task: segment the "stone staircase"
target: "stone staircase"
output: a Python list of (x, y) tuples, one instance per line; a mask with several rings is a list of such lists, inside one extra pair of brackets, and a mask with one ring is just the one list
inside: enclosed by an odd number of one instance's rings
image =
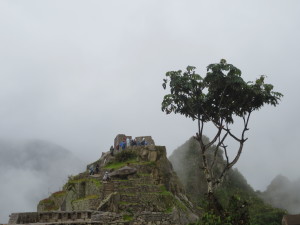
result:
[(102, 195), (102, 199), (106, 198), (108, 195), (116, 191), (115, 188), (115, 186), (114, 182), (110, 181), (106, 181), (108, 182), (103, 182)]

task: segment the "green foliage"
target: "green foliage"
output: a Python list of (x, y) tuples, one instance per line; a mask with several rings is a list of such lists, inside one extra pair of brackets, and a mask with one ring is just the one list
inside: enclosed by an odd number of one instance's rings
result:
[(226, 218), (225, 220), (220, 217), (221, 216), (216, 215), (212, 212), (208, 212), (204, 213), (201, 219), (198, 224), (201, 225), (234, 225), (228, 221), (230, 219)]
[(230, 200), (228, 206), (225, 211), (224, 209), (223, 215), (216, 215), (213, 211), (207, 210), (209, 211), (204, 212), (200, 220), (196, 225), (254, 225), (254, 224), (250, 222), (249, 209), (249, 205), (247, 201), (243, 200), (238, 196), (237, 195), (233, 195)]
[(229, 204), (226, 211), (228, 220), (230, 221), (230, 223), (238, 225), (239, 224), (250, 224), (249, 211), (249, 204), (246, 200), (242, 200), (239, 195), (234, 195), (230, 198), (229, 203)]
[(162, 104), (162, 110), (168, 114), (172, 112), (181, 114), (196, 120), (200, 119), (204, 122), (212, 121), (216, 123), (223, 119), (226, 123), (234, 123), (233, 115), (241, 117), (248, 113), (259, 109), (265, 104), (270, 104), (276, 106), (283, 95), (281, 93), (272, 91), (273, 85), (264, 83), (265, 76), (262, 76), (254, 82), (246, 82), (242, 79), (240, 70), (231, 64), (227, 64), (223, 58), (220, 63), (210, 64), (207, 68), (207, 74), (203, 79), (200, 75), (195, 73), (196, 67), (188, 66), (185, 72), (180, 71), (171, 71), (166, 73), (166, 78), (163, 83), (163, 88), (166, 89), (168, 82), (170, 87), (170, 94), (165, 95)]
[[(274, 208), (266, 204), (258, 197), (256, 193), (248, 183), (241, 173), (236, 169), (230, 169), (228, 173), (225, 177), (223, 183), (216, 189), (215, 194), (228, 216), (236, 219), (238, 211), (240, 215), (244, 213), (249, 216), (249, 225), (263, 225), (267, 224), (276, 225), (280, 225), (283, 216), (286, 212), (283, 210)], [(211, 220), (214, 222), (220, 217), (215, 215), (210, 215), (209, 210), (207, 210), (208, 205), (207, 199), (205, 196), (206, 188), (201, 189), (205, 184), (205, 179), (203, 172), (200, 168), (202, 164), (202, 160), (200, 156), (200, 152), (199, 145), (195, 139), (191, 138), (183, 145), (174, 151), (170, 158), (176, 172), (183, 183), (187, 193), (194, 202), (198, 206), (200, 211), (204, 212), (206, 216), (204, 222)], [(223, 157), (221, 154), (216, 161), (219, 168), (224, 161)], [(236, 206), (241, 206), (245, 203), (246, 207), (240, 207), (241, 210), (236, 210), (233, 208), (239, 208)], [(173, 163), (178, 162), (176, 165)], [(198, 224), (201, 224), (199, 220)]]
[(202, 216), (198, 222), (194, 223), (190, 223), (187, 225), (237, 225), (230, 222), (230, 217), (224, 218), (223, 219), (219, 216), (214, 214), (212, 211), (209, 211), (204, 213), (203, 212)]
[(280, 225), (283, 215), (287, 214), (288, 213), (284, 210), (276, 208), (274, 208), (271, 206), (266, 204), (260, 199), (256, 197), (249, 200), (249, 203), (251, 207), (249, 208), (250, 216), (250, 224), (253, 225), (266, 225), (264, 224), (273, 225)]
[[(178, 113), (198, 121), (198, 132), (195, 137), (199, 144), (200, 153), (202, 160), (202, 169), (204, 173), (208, 189), (207, 190), (209, 198), (210, 208), (215, 210), (222, 217), (222, 206), (216, 198), (214, 193), (217, 187), (223, 182), (225, 175), (238, 161), (243, 149), (244, 143), (247, 139), (244, 133), (249, 129), (248, 125), (251, 113), (259, 109), (266, 104), (276, 106), (283, 95), (281, 93), (273, 91), (273, 85), (264, 83), (265, 76), (261, 76), (254, 82), (245, 82), (241, 76), (241, 71), (231, 64), (227, 64), (226, 60), (222, 59), (220, 63), (210, 64), (207, 68), (206, 76), (202, 77), (194, 72), (196, 68), (192, 66), (188, 66), (185, 72), (180, 71), (171, 71), (166, 73), (166, 79), (163, 80), (163, 88), (166, 89), (168, 84), (171, 92), (163, 97), (162, 110), (167, 114), (174, 113)], [(203, 132), (204, 124), (210, 121), (218, 129), (211, 142), (205, 143)], [(227, 137), (230, 137), (239, 143), (238, 150), (232, 160), (229, 161), (227, 144), (225, 142)], [(233, 134), (230, 127), (238, 117), (243, 120), (243, 126), (240, 137)], [(222, 168), (217, 167), (215, 162), (220, 155), (221, 150), (225, 152), (226, 160)]]

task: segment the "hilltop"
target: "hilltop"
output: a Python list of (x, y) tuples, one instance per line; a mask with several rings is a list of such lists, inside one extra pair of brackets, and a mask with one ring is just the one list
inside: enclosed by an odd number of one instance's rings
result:
[[(86, 171), (75, 176), (71, 176), (62, 189), (54, 193), (47, 198), (40, 201), (37, 207), (38, 212), (34, 213), (20, 213), (12, 214), (9, 222), (10, 224), (23, 223), (40, 223), (55, 224), (56, 222), (65, 223), (70, 223), (67, 221), (74, 221), (81, 224), (93, 223), (100, 224), (131, 224), (144, 225), (149, 224), (182, 225), (194, 222), (198, 219), (198, 212), (196, 208), (187, 197), (183, 187), (166, 156), (166, 150), (164, 146), (156, 146), (150, 137), (146, 137), (149, 145), (139, 146), (130, 146), (123, 150), (118, 150), (115, 148), (113, 154), (110, 152), (103, 153), (99, 159), (88, 165)], [(89, 169), (92, 165), (95, 169), (99, 165), (99, 172), (95, 174), (90, 174)], [(103, 181), (103, 177), (105, 173), (109, 174), (111, 180)]]

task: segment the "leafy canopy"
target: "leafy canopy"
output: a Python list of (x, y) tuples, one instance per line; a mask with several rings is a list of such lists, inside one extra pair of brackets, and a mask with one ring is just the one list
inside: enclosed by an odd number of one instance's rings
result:
[(210, 64), (207, 68), (207, 73), (204, 78), (194, 72), (196, 68), (192, 66), (187, 66), (185, 73), (180, 70), (167, 72), (163, 84), (163, 88), (166, 89), (169, 82), (170, 94), (165, 95), (162, 104), (162, 110), (168, 114), (172, 112), (182, 114), (195, 120), (200, 120), (204, 122), (212, 121), (216, 125), (220, 125), (224, 122), (227, 124), (234, 123), (233, 116), (243, 117), (243, 116), (261, 108), (265, 104), (269, 104), (276, 106), (283, 95), (281, 93), (273, 91), (273, 85), (264, 83), (265, 76), (261, 76), (254, 82), (245, 82), (241, 76), (241, 71), (231, 64), (227, 64), (226, 60), (222, 59), (220, 63)]

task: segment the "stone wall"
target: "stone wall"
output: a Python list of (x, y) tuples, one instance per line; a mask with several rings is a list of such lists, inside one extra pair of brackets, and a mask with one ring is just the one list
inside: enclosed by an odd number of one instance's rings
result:
[(99, 205), (101, 201), (100, 197), (96, 196), (89, 196), (84, 199), (79, 199), (72, 202), (72, 210), (76, 211), (79, 210), (85, 210), (87, 209), (96, 210), (98, 205)]
[(65, 225), (70, 224), (86, 225), (90, 224), (97, 225), (105, 225), (109, 224), (120, 225), (177, 225), (173, 218), (172, 214), (163, 213), (157, 212), (142, 212), (137, 216), (128, 221), (124, 221), (123, 216), (119, 214), (111, 212), (91, 211), (75, 211), (71, 212), (43, 212), (21, 213), (14, 213), (10, 215), (10, 219), (8, 224), (25, 224), (38, 223), (57, 224), (61, 223)]
[(158, 212), (143, 212), (139, 214), (139, 215), (135, 220), (135, 222), (133, 222), (133, 225), (149, 225), (147, 224), (156, 225), (176, 225), (176, 223), (173, 219), (171, 214), (162, 213)]
[[(128, 136), (124, 134), (119, 134), (115, 137), (114, 142), (114, 148), (116, 151), (116, 146), (119, 145), (120, 142), (128, 137), (131, 141), (132, 137), (133, 136)], [(141, 142), (143, 138), (145, 138), (145, 142), (146, 141), (148, 145), (155, 145), (155, 143), (151, 136), (138, 136), (140, 137), (135, 137), (135, 138), (137, 142)]]
[(116, 149), (116, 146), (120, 144), (119, 143), (125, 139), (126, 141), (127, 136), (131, 141), (132, 137), (133, 136), (128, 136), (124, 134), (119, 134), (115, 137), (114, 142), (114, 149)]
[(135, 141), (141, 142), (143, 138), (145, 138), (145, 142), (146, 141), (148, 145), (155, 145), (155, 143), (151, 136), (142, 136), (134, 138), (137, 140)]
[(20, 213), (14, 213), (10, 215), (10, 218), (8, 224), (19, 224), (38, 223), (61, 222), (74, 221), (80, 222), (87, 221), (91, 221), (92, 213), (94, 211), (80, 211), (64, 212), (57, 211), (53, 212), (40, 212)]

